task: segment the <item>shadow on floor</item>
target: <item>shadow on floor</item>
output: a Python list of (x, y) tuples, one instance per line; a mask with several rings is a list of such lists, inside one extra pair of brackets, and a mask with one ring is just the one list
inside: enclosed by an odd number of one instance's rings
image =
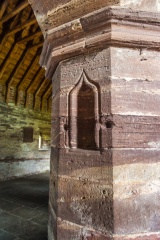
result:
[(47, 240), (47, 235), (48, 213), (48, 205), (49, 183), (49, 172), (40, 174), (8, 181), (0, 182), (0, 240)]

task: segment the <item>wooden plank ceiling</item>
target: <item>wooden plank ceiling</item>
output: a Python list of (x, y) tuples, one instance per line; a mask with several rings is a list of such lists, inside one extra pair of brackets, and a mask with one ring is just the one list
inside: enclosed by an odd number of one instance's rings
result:
[(27, 0), (1, 0), (0, 3), (0, 102), (5, 102), (8, 104), (14, 104), (23, 107), (44, 111), (50, 111), (51, 103), (51, 91), (52, 93), (51, 81), (45, 78), (45, 70), (41, 68), (39, 64), (39, 60), (42, 48), (43, 42), (43, 38), (42, 34), (32, 10)]

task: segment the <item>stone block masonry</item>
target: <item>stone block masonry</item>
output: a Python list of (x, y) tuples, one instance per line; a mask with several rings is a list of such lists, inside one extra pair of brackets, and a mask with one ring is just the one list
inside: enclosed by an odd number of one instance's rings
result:
[[(50, 146), (50, 128), (51, 130), (50, 114), (24, 108), (20, 108), (14, 105), (7, 105), (4, 103), (0, 103), (0, 180), (12, 178), (44, 171), (49, 170)], [(24, 130), (27, 126), (33, 128), (33, 142), (25, 142), (23, 138)], [(39, 149), (39, 137), (41, 137), (41, 149)]]
[[(114, 233), (115, 238), (120, 239), (128, 234), (148, 231), (155, 232), (159, 230), (159, 221), (160, 217), (158, 204), (159, 200), (159, 184), (160, 156), (159, 144), (160, 138), (160, 125), (157, 106), (159, 99), (159, 94), (151, 100), (150, 95), (158, 91), (153, 87), (158, 85), (158, 80), (157, 76), (158, 68), (156, 73), (152, 72), (152, 61), (154, 61), (154, 67), (158, 66), (159, 61), (159, 57), (156, 51), (149, 52), (127, 49), (121, 49), (110, 47), (110, 48), (88, 54), (78, 56), (60, 63), (53, 77), (53, 84), (59, 78), (59, 82), (53, 90), (53, 105), (52, 120), (54, 124), (52, 132), (52, 138), (51, 145), (52, 147), (51, 162), (57, 162), (51, 165), (51, 171), (53, 182), (57, 182), (57, 168), (58, 170), (58, 190), (50, 188), (50, 203), (54, 210), (58, 216), (58, 234), (57, 239), (64, 239), (65, 233), (69, 227), (68, 239), (87, 239), (87, 236), (95, 236), (90, 239), (99, 239), (95, 233), (91, 233), (89, 229), (92, 228), (107, 235), (99, 238), (106, 239)], [(92, 102), (92, 94), (89, 98), (89, 82), (97, 86), (98, 100), (98, 116), (103, 116), (96, 118), (96, 101)], [(90, 127), (84, 122), (79, 127), (78, 122), (81, 121), (81, 114), (87, 119), (86, 111), (91, 114), (91, 107), (94, 107), (94, 126), (91, 133), (90, 129), (92, 122), (89, 114)], [(87, 94), (88, 98), (83, 102), (85, 95), (84, 93), (82, 98), (80, 93), (84, 88), (81, 78), (88, 78), (88, 89)], [(87, 143), (92, 144), (88, 147), (81, 144), (81, 139)], [(60, 115), (68, 120), (59, 122)], [(68, 108), (66, 104), (72, 108), (68, 119)], [(64, 150), (55, 151), (56, 147)], [(137, 70), (133, 76), (133, 68)], [(86, 88), (87, 80), (83, 80)], [(68, 122), (70, 128), (64, 126)], [(59, 136), (57, 132), (59, 128), (61, 136)], [(82, 101), (82, 106), (77, 102)], [(56, 201), (57, 195), (56, 191), (58, 191), (58, 198)], [(140, 60), (146, 58), (145, 62)], [(78, 105), (80, 109), (76, 111)], [(72, 226), (73, 223), (77, 225)], [(120, 64), (124, 61), (123, 65)]]

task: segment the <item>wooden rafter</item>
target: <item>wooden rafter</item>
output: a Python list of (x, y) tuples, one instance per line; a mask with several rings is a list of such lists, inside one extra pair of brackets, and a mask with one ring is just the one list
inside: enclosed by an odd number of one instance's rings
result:
[(28, 53), (29, 49), (30, 48), (26, 47), (20, 58), (14, 68), (6, 83), (8, 85), (12, 84), (13, 80), (14, 80), (14, 76), (16, 76), (18, 72), (21, 67), (21, 64), (23, 64), (24, 60), (26, 57)]
[[(14, 76), (16, 76), (18, 74), (19, 70), (21, 67), (21, 66), (23, 63), (28, 53), (28, 52), (33, 45), (29, 42), (26, 47), (17, 63), (16, 64), (6, 83), (7, 90), (8, 88), (8, 86), (11, 85), (15, 78)], [(6, 92), (6, 100), (8, 97), (8, 90)]]
[(41, 97), (42, 101), (43, 99), (47, 99), (48, 97), (48, 93), (49, 95), (52, 90), (52, 83), (50, 83), (47, 88), (46, 90)]
[(13, 44), (7, 54), (5, 58), (0, 67), (0, 79), (1, 79), (4, 73), (6, 67), (10, 61), (10, 56), (15, 48), (16, 44)]
[(36, 60), (37, 59), (37, 55), (35, 54), (32, 60), (27, 68), (24, 73), (21, 79), (17, 85), (16, 90), (16, 98), (15, 102), (17, 105), (18, 99), (18, 92), (26, 77), (33, 64)]
[(31, 48), (39, 48), (43, 46), (44, 41), (40, 41), (39, 43), (36, 43), (31, 46)]
[[(28, 86), (26, 90), (27, 94), (29, 92), (31, 92), (31, 90), (33, 86), (33, 84), (34, 86), (37, 79), (37, 77), (38, 79), (40, 74), (42, 70), (42, 69), (40, 66), (39, 68), (34, 75), (34, 78), (33, 76), (32, 80)], [(32, 93), (33, 93), (33, 92), (32, 91)]]
[(10, 19), (16, 15), (25, 8), (29, 5), (29, 2), (26, 0), (23, 2), (16, 8), (12, 11), (7, 14), (3, 17), (2, 18), (0, 21), (0, 24), (2, 24)]
[(14, 28), (9, 30), (7, 34), (6, 35), (7, 37), (20, 31), (27, 27), (28, 27), (36, 23), (37, 22), (35, 18), (31, 18), (33, 19), (29, 19), (29, 20), (25, 22), (20, 24)]
[(52, 93), (52, 83), (50, 83), (47, 87), (46, 91), (42, 94), (41, 99), (41, 104), (40, 109), (42, 110), (43, 105), (43, 101), (48, 99), (48, 94), (49, 96), (51, 91)]
[(16, 76), (21, 66), (21, 65), (26, 57), (28, 53), (28, 50), (30, 49), (26, 48), (22, 54), (20, 58), (14, 68), (11, 74), (6, 83), (6, 93), (5, 95), (6, 103), (9, 97), (8, 94), (9, 94), (8, 89), (9, 91), (9, 86), (11, 86), (13, 81), (14, 81), (14, 76)]
[[(12, 0), (3, 0), (1, 4), (0, 13), (0, 24), (2, 28), (0, 39), (0, 53), (3, 58), (0, 67), (0, 81), (2, 81), (6, 84), (6, 88), (5, 97), (6, 102), (13, 101), (17, 104), (19, 92), (21, 89), (24, 93), (24, 99), (29, 94), (33, 94), (33, 107), (39, 108), (39, 103), (42, 106), (41, 100), (47, 104), (49, 96), (51, 95), (51, 90), (52, 88), (51, 83), (44, 75), (44, 70), (38, 65), (38, 61), (43, 44), (44, 41), (39, 27), (27, 0), (18, 1)], [(12, 92), (10, 90), (12, 87), (15, 88), (15, 99), (11, 96)], [(14, 65), (10, 65), (9, 71), (7, 71), (7, 68), (12, 60)], [(7, 54), (5, 53), (3, 48), (6, 48)], [(19, 56), (16, 54), (20, 54)], [(3, 77), (5, 73), (5, 77)], [(26, 105), (26, 99), (25, 102)]]
[[(45, 97), (49, 94), (47, 93), (51, 91), (51, 95), (52, 93), (52, 82), (46, 78), (45, 79), (42, 83), (41, 83), (37, 89), (37, 91), (35, 93), (34, 98), (35, 100), (38, 95), (40, 91), (44, 86), (45, 85), (46, 85), (44, 89), (43, 88), (43, 92), (41, 96), (39, 94), (41, 104), (40, 107), (41, 111), (43, 106), (43, 102), (46, 98), (47, 101), (47, 97)], [(34, 109), (35, 107), (35, 101), (34, 103)], [(48, 80), (48, 84), (47, 82)]]
[(4, 0), (4, 1), (1, 7), (0, 12), (0, 19), (1, 19), (8, 5), (8, 0)]
[(38, 53), (36, 54), (35, 54), (32, 60), (27, 68), (20, 81), (17, 86), (17, 90), (20, 90), (21, 87), (25, 81), (28, 75), (29, 73), (30, 75), (30, 71), (33, 66), (34, 65), (36, 65), (34, 64), (38, 61), (37, 60), (39, 57)]
[(41, 31), (39, 30), (37, 31), (36, 32), (31, 34), (31, 35), (25, 37), (19, 40), (18, 43), (21, 44), (27, 42), (36, 38), (37, 37), (42, 35)]
[[(34, 78), (33, 76), (32, 80), (28, 86), (25, 92), (26, 92), (26, 96), (24, 106), (28, 105), (27, 104), (27, 94), (30, 93), (29, 90), (31, 87), (33, 83), (37, 77), (37, 76), (41, 70), (41, 67), (39, 67), (39, 68), (34, 75)], [(33, 98), (33, 107), (34, 105), (35, 100)]]
[[(35, 96), (38, 96), (40, 92), (44, 87), (46, 84), (46, 87), (43, 92), (44, 92), (46, 88), (50, 85), (50, 82), (47, 84), (48, 79), (44, 77), (44, 81), (38, 86), (36, 92), (35, 91)], [(43, 93), (42, 92), (42, 94), (43, 94)]]
[(15, 35), (15, 40), (13, 44), (7, 54), (5, 58), (0, 67), (0, 79), (1, 79), (7, 66), (8, 66), (8, 64), (11, 60), (11, 56), (15, 50), (18, 46), (17, 45), (17, 41), (18, 37), (16, 36)]
[[(20, 21), (21, 17), (21, 11), (20, 13), (16, 15), (13, 19), (10, 24), (9, 29), (15, 28), (19, 21)], [(3, 28), (5, 28), (5, 24), (4, 23)]]
[[(0, 79), (1, 79), (5, 70), (8, 65), (8, 64), (11, 60), (11, 55), (12, 55), (14, 50), (16, 49), (14, 48), (18, 48), (18, 43), (20, 43), (16, 40), (19, 38), (15, 37), (15, 41), (7, 54), (5, 58), (0, 67)], [(33, 44), (32, 47), (34, 46)]]
[(0, 50), (1, 50), (3, 46), (6, 41), (6, 40), (9, 36), (18, 32), (22, 30), (26, 27), (28, 27), (36, 23), (36, 19), (35, 18), (31, 18), (33, 19), (30, 19), (24, 23), (20, 24), (14, 28), (6, 32), (5, 36), (4, 36), (2, 40), (1, 38), (1, 46)]
[(23, 76), (17, 86), (17, 88), (19, 91), (26, 80), (28, 76), (30, 73), (30, 71), (34, 64), (35, 65), (37, 63), (37, 59), (40, 57), (35, 55), (33, 59), (29, 65), (29, 66), (25, 72)]
[[(34, 92), (34, 97), (33, 104), (33, 108), (35, 108), (36, 96), (36, 92)], [(45, 79), (45, 77), (41, 78), (41, 80), (40, 82), (39, 80), (38, 89), (39, 87), (43, 82)]]
[(52, 81), (48, 89), (44, 94), (42, 97), (43, 98), (48, 98), (48, 95), (51, 91), (52, 93)]

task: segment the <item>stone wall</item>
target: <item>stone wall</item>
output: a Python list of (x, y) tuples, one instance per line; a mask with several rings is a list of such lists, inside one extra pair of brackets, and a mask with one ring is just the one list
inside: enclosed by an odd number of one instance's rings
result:
[[(50, 118), (50, 114), (29, 109), (25, 108), (19, 108), (13, 104), (7, 105), (4, 103), (0, 103), (0, 180), (2, 180), (34, 173), (49, 170), (50, 146), (50, 131), (51, 127)], [(23, 131), (24, 127), (33, 127), (33, 142), (25, 142), (23, 138)]]
[[(109, 99), (110, 93), (110, 82), (107, 80), (110, 75), (110, 48), (101, 51), (97, 51), (61, 62), (58, 67), (53, 77), (54, 88), (53, 86), (52, 119), (53, 124), (52, 131), (51, 149), (50, 202), (49, 239), (73, 240), (90, 239), (86, 237), (92, 236), (106, 240), (106, 235), (110, 235), (113, 230), (113, 211), (112, 207), (113, 203), (112, 188), (112, 174), (111, 153), (108, 149), (111, 142), (110, 129), (103, 125), (102, 120), (107, 121), (107, 117), (110, 112), (110, 103)], [(57, 227), (57, 232), (53, 229), (53, 225)]]
[[(54, 123), (52, 130), (52, 139), (50, 201), (51, 211), (49, 239), (56, 239), (55, 231), (52, 227), (55, 213), (58, 217), (54, 223), (58, 222), (57, 227), (57, 239), (73, 240), (87, 239), (93, 235), (97, 239), (109, 239), (103, 235), (97, 238), (98, 231), (109, 236), (113, 230), (114, 239), (124, 239), (130, 234), (135, 235), (136, 239), (141, 232), (141, 239), (147, 239), (142, 235), (147, 231), (151, 239), (159, 229), (159, 212), (158, 207), (159, 197), (159, 184), (160, 152), (159, 148), (160, 138), (160, 123), (158, 106), (160, 101), (159, 88), (159, 55), (157, 51), (110, 47), (104, 50), (78, 56), (60, 63), (53, 77), (53, 106), (52, 119)], [(85, 120), (87, 118), (86, 111), (90, 113), (92, 108), (97, 112), (95, 98), (94, 105), (89, 95), (89, 86), (94, 90), (93, 85), (97, 87), (99, 105), (98, 119), (95, 115), (95, 124), (91, 134), (89, 126), (84, 121), (79, 132), (78, 120), (74, 121), (83, 115)], [(87, 145), (88, 139), (95, 140), (97, 149), (94, 149), (94, 143), (88, 148), (84, 145), (78, 145), (82, 134)], [(86, 88), (87, 96), (86, 103), (81, 100), (81, 95)], [(89, 231), (93, 226), (97, 233)], [(90, 126), (92, 126), (92, 116), (90, 116)], [(78, 98), (76, 101), (76, 93)], [(82, 105), (78, 103), (82, 101)]]
[[(160, 192), (159, 188), (160, 154), (160, 114), (158, 106), (160, 102), (159, 81), (159, 75), (160, 71), (159, 66), (160, 60), (160, 56), (158, 51), (142, 49), (144, 50), (112, 47), (111, 50), (111, 63), (112, 67), (111, 86), (111, 107), (114, 125), (112, 132), (112, 152), (113, 170), (114, 210), (114, 229), (118, 239), (125, 239), (126, 234), (133, 234), (136, 239), (147, 239), (143, 234), (148, 233), (148, 239), (160, 239), (154, 234), (159, 231), (160, 222), (159, 201)], [(137, 235), (141, 232), (141, 237)]]

